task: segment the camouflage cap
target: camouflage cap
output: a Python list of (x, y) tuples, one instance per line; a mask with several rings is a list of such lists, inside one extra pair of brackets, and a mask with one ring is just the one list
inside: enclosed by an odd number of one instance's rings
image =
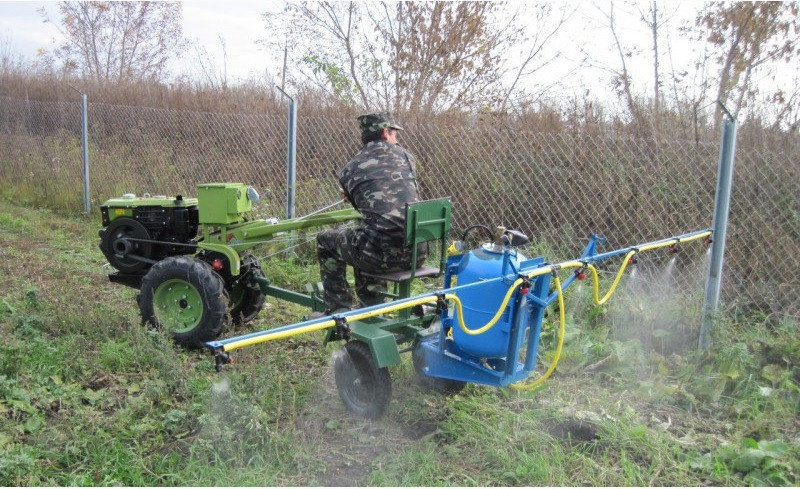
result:
[(357, 119), (362, 132), (378, 132), (385, 128), (400, 129), (398, 130), (404, 129), (395, 122), (391, 113), (389, 112), (378, 112), (380, 113), (368, 114), (359, 116)]

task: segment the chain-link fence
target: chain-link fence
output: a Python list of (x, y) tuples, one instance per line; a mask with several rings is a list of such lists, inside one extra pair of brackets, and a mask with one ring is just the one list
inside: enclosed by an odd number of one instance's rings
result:
[[(593, 231), (608, 237), (607, 250), (707, 227), (711, 224), (720, 142), (639, 139), (606, 133), (574, 132), (534, 133), (509, 125), (424, 123), (408, 124), (399, 141), (416, 156), (422, 198), (452, 196), (455, 233), (471, 224), (498, 225), (519, 229), (535, 239), (532, 248), (554, 260), (574, 257)], [(205, 113), (91, 103), (89, 107), (92, 205), (127, 192), (193, 196), (196, 184), (214, 181), (241, 181), (272, 192), (259, 207), (261, 215), (285, 216), (287, 113), (256, 115)], [(800, 317), (800, 282), (796, 272), (800, 250), (800, 168), (797, 155), (770, 147), (740, 144), (737, 149), (725, 273), (723, 277), (723, 302), (729, 306), (781, 316)], [(0, 158), (0, 185), (4, 192), (50, 205), (81, 209), (82, 189), (80, 134), (80, 104), (28, 101), (0, 97), (0, 135), (4, 149)], [(300, 113), (297, 129), (297, 216), (338, 200), (337, 184), (334, 175), (360, 147), (357, 126), (352, 118), (311, 116)], [(701, 252), (680, 262), (695, 275), (705, 273)], [(650, 254), (653, 261), (668, 260), (664, 255)]]

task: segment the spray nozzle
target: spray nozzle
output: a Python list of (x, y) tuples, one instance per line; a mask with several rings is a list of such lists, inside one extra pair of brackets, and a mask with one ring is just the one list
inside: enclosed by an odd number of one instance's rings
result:
[(709, 244), (713, 243), (713, 240), (711, 236), (707, 236), (704, 241), (706, 245), (711, 245)]
[(586, 262), (582, 262), (581, 261), (582, 265), (579, 269), (575, 270), (574, 274), (577, 280), (585, 280), (587, 276), (586, 273), (587, 268), (587, 264)]
[(222, 348), (214, 349), (215, 369), (218, 373), (222, 371), (224, 365), (233, 363), (233, 360), (230, 355), (222, 350)]
[(338, 340), (350, 340), (350, 334), (352, 331), (348, 324), (347, 319), (341, 316), (334, 316), (335, 328), (333, 333), (331, 339)]
[(675, 243), (668, 246), (667, 249), (668, 253), (673, 254), (675, 254), (681, 251), (680, 240), (676, 239)]
[(522, 278), (522, 282), (520, 286), (519, 292), (521, 295), (525, 295), (529, 293), (530, 292), (531, 284), (530, 279), (526, 276), (522, 276), (519, 278)]
[(636, 254), (640, 253), (638, 248), (632, 248), (632, 251), (634, 251), (634, 254), (629, 258), (628, 263), (630, 265), (634, 265), (638, 263), (638, 259), (636, 258)]

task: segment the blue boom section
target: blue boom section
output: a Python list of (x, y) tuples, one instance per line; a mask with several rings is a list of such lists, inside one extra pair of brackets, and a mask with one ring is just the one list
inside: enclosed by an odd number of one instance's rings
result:
[[(520, 278), (532, 277), (526, 291), (519, 285), (506, 305), (497, 323), (483, 334), (469, 335), (460, 328), (459, 319), (453, 307), (441, 311), (441, 329), (422, 335), (416, 347), (423, 360), (423, 373), (432, 377), (477, 383), (495, 386), (503, 386), (525, 380), (535, 368), (544, 310), (557, 299), (557, 292), (550, 292), (551, 279), (560, 268), (560, 264), (550, 264), (541, 257), (527, 259), (512, 248), (492, 249), (483, 247), (465, 254), (448, 257), (443, 289), (390, 303), (393, 308), (425, 298), (438, 298), (453, 294), (462, 302), (463, 314), (461, 320), (471, 328), (476, 328), (486, 323), (497, 311), (510, 287)], [(596, 253), (597, 243), (603, 239), (593, 234), (578, 261), (584, 265), (597, 264), (606, 259), (647, 248), (651, 249), (686, 239), (695, 239), (711, 230), (706, 229), (661, 240), (602, 253)], [(329, 321), (386, 309), (387, 304), (380, 304), (335, 315), (207, 343), (207, 347), (215, 351), (224, 350), (226, 345), (279, 332), (285, 332)], [(572, 275), (562, 283), (562, 290), (566, 290), (578, 276)], [(534, 273), (548, 266), (551, 273)], [(452, 286), (455, 279), (458, 285)]]

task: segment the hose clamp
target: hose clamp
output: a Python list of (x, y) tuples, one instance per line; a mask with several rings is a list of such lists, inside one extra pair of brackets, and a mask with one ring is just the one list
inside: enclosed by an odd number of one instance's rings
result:
[(581, 267), (575, 270), (574, 274), (577, 280), (584, 280), (586, 277), (586, 272), (588, 268), (589, 264), (588, 261), (583, 260), (579, 260), (579, 263), (581, 263)]
[(350, 328), (346, 318), (342, 316), (333, 316), (335, 323), (333, 335), (333, 339), (340, 340), (349, 340), (352, 332), (351, 328)]
[(448, 304), (446, 300), (445, 294), (442, 292), (437, 292), (435, 295), (437, 299), (436, 303), (437, 313), (441, 314), (443, 312), (448, 312)]
[(554, 277), (556, 277), (561, 269), (562, 268), (561, 265), (556, 264), (551, 266), (551, 275)]

